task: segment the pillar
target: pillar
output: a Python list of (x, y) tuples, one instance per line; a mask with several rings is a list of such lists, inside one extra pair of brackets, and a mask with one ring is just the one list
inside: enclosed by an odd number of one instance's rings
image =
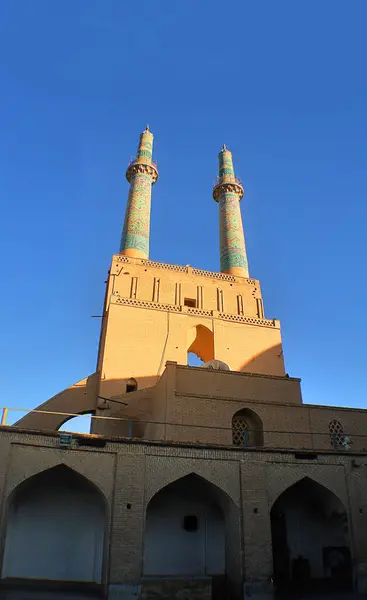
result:
[(219, 154), (219, 175), (213, 190), (213, 198), (219, 203), (220, 239), (220, 266), (221, 272), (243, 277), (249, 277), (248, 266), (240, 207), (239, 203), (244, 193), (243, 187), (240, 181), (235, 177), (233, 165), (232, 154), (224, 145), (222, 150)]
[(136, 157), (130, 164), (126, 173), (126, 177), (130, 184), (130, 188), (121, 240), (120, 249), (121, 254), (135, 258), (149, 258), (149, 250), (150, 220), (152, 185), (158, 180), (158, 171), (156, 166), (152, 159), (153, 135), (147, 127), (141, 135), (138, 149)]

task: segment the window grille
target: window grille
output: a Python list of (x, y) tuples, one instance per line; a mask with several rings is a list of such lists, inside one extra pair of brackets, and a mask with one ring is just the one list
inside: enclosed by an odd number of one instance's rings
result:
[(246, 420), (240, 417), (234, 417), (232, 425), (232, 434), (233, 444), (239, 446), (249, 446), (249, 432), (248, 425)]
[(335, 448), (343, 446), (344, 438), (343, 426), (342, 425), (339, 421), (334, 419), (335, 420), (330, 421), (329, 426), (331, 445)]

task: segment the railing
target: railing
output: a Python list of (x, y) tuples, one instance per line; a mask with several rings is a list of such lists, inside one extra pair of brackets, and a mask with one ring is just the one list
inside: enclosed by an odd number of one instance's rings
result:
[(137, 162), (137, 160), (136, 156), (132, 156), (129, 161), (128, 164), (128, 169), (132, 164), (136, 163), (137, 164), (146, 164), (149, 166), (153, 166), (158, 172), (158, 163), (155, 161), (151, 160), (150, 162), (146, 162), (142, 163)]
[[(91, 429), (95, 437), (115, 437), (139, 439), (143, 441), (163, 442), (179, 444), (210, 445), (253, 449), (286, 450), (300, 455), (296, 458), (315, 459), (317, 452), (367, 453), (367, 434), (344, 433), (336, 435), (323, 431), (297, 431), (258, 429), (252, 428), (244, 429), (239, 440), (238, 432), (229, 427), (217, 427), (213, 426), (148, 420), (135, 420), (122, 417), (87, 414), (91, 419)], [(72, 413), (2, 407), (0, 411), (1, 417), (1, 426), (11, 428), (18, 425), (14, 421), (20, 417), (9, 418), (10, 414), (23, 413), (65, 417), (63, 427), (68, 420), (83, 415)], [(30, 427), (19, 425), (20, 428), (50, 431), (47, 427), (42, 428), (42, 421), (40, 426)], [(87, 431), (74, 431), (73, 434), (88, 435)]]

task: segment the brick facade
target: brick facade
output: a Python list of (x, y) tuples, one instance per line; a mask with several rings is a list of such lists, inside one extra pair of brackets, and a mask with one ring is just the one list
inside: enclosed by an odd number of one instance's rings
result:
[(363, 574), (367, 561), (367, 545), (365, 533), (367, 526), (367, 479), (366, 474), (367, 456), (357, 458), (353, 454), (325, 452), (312, 459), (296, 459), (294, 451), (254, 451), (250, 450), (181, 446), (165, 443), (149, 443), (124, 439), (109, 439), (105, 447), (82, 449), (75, 440), (71, 449), (60, 448), (59, 435), (2, 428), (0, 438), (3, 457), (0, 482), (2, 511), (2, 541), (5, 536), (7, 509), (13, 490), (22, 482), (43, 470), (62, 464), (74, 470), (94, 484), (106, 500), (106, 542), (103, 572), (105, 584), (139, 585), (142, 580), (145, 511), (150, 499), (160, 490), (173, 481), (193, 473), (216, 486), (230, 498), (237, 513), (233, 523), (239, 522), (242, 563), (236, 574), (240, 585), (245, 580), (247, 588), (269, 583), (272, 576), (272, 554), (270, 520), (270, 510), (274, 502), (284, 490), (305, 477), (312, 479), (333, 492), (342, 501), (348, 514), (349, 532), (356, 582), (363, 590), (364, 581)]

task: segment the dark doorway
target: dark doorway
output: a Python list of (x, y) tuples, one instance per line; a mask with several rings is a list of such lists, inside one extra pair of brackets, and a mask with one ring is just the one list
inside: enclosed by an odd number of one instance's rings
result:
[(304, 478), (281, 494), (271, 509), (271, 520), (273, 559), (273, 575), (275, 587), (278, 593), (290, 592), (292, 594), (309, 591), (348, 590), (352, 589), (352, 569), (349, 542), (348, 524), (345, 507), (336, 495), (323, 486), (308, 478)]

